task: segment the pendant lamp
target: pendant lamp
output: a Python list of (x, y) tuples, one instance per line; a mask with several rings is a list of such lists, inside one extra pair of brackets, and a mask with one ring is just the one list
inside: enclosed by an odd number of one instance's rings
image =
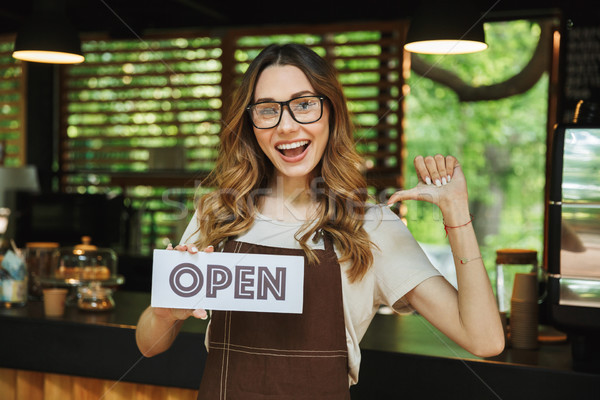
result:
[(18, 32), (14, 45), (13, 57), (20, 60), (43, 63), (66, 64), (74, 64), (83, 62), (84, 58), (81, 48), (81, 42), (77, 31), (68, 20), (66, 14), (65, 0), (35, 0), (33, 6), (33, 14), (26, 22)]
[(432, 3), (428, 2), (426, 7), (422, 7), (416, 10), (411, 21), (407, 36), (406, 43), (404, 47), (407, 51), (426, 54), (460, 54), (477, 52), (487, 49), (481, 13), (472, 7), (474, 3), (438, 1)]

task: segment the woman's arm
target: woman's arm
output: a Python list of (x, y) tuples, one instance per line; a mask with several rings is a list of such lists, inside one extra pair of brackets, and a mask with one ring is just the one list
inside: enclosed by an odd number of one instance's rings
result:
[[(191, 310), (180, 310), (148, 307), (141, 315), (136, 328), (136, 342), (141, 353), (146, 357), (151, 357), (167, 350), (171, 346), (177, 335), (184, 320), (191, 315)], [(178, 312), (182, 313), (178, 316), (176, 316)]]
[[(149, 357), (159, 354), (169, 349), (176, 337), (184, 321), (191, 316), (202, 319), (207, 319), (207, 312), (203, 309), (191, 310), (185, 309), (163, 308), (156, 308), (149, 306), (141, 315), (136, 328), (136, 342), (140, 351), (144, 356)], [(178, 245), (175, 250), (197, 253), (198, 251), (194, 246)], [(214, 251), (213, 247), (209, 246), (204, 252), (210, 252)], [(173, 249), (171, 245), (167, 249)]]
[(419, 183), (415, 188), (398, 192), (390, 197), (389, 203), (404, 200), (418, 200), (427, 201), (439, 206), (442, 213), (454, 259), (457, 274), (458, 292), (443, 277), (436, 277), (425, 280), (406, 295), (403, 301), (407, 301), (422, 315), (441, 331), (458, 344), (475, 355), (484, 357), (496, 355), (504, 349), (504, 335), (495, 298), (480, 253), (469, 211), (466, 181), (458, 161), (454, 157), (437, 155), (425, 158), (420, 156), (415, 159), (415, 165), (419, 178)]

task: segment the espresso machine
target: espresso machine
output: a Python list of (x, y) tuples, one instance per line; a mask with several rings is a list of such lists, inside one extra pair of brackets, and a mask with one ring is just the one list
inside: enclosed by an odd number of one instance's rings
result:
[(551, 323), (559, 329), (567, 333), (573, 349), (573, 366), (576, 370), (600, 372), (600, 125), (586, 125), (574, 123), (559, 125), (555, 130), (551, 158), (550, 192), (548, 209), (546, 259), (547, 257), (547, 289), (546, 308)]

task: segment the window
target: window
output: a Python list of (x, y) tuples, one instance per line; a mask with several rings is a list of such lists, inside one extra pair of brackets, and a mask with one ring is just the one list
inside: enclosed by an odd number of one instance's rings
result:
[(164, 248), (164, 240), (179, 240), (172, 234), (181, 230), (182, 221), (192, 205), (195, 182), (212, 169), (217, 150), (221, 113), (221, 51), (219, 39), (204, 37), (178, 37), (156, 39), (115, 41), (93, 40), (82, 43), (87, 62), (65, 69), (62, 92), (64, 105), (61, 154), (62, 189), (67, 192), (92, 193), (123, 193), (131, 202), (131, 206), (138, 211), (138, 234), (134, 234), (134, 248), (148, 251), (156, 245)]
[[(473, 221), (484, 260), (491, 277), (495, 276), (495, 251), (504, 248), (537, 249), (540, 262), (543, 252), (544, 204), (549, 81), (547, 70), (527, 92), (494, 100), (460, 102), (455, 92), (432, 80), (412, 74), (407, 80), (411, 88), (406, 100), (406, 126), (405, 130), (408, 156), (406, 160), (407, 186), (411, 187), (416, 184), (412, 163), (413, 157), (424, 152), (455, 155), (463, 165), (468, 184)], [(519, 21), (485, 23), (485, 31), (489, 49), (481, 53), (443, 57), (420, 56), (437, 66), (452, 71), (464, 81), (476, 87), (500, 83), (519, 73), (530, 60), (541, 36), (541, 24), (530, 21)], [(439, 261), (441, 270), (453, 273), (452, 259), (447, 243), (441, 217), (436, 208), (410, 201), (407, 205), (406, 215), (409, 228), (433, 258)]]
[(25, 91), (23, 64), (12, 57), (12, 53), (14, 37), (0, 37), (0, 44), (0, 155), (0, 165), (4, 165), (10, 167), (17, 167), (22, 166), (26, 163), (25, 146), (25, 129), (24, 124), (25, 118), (24, 89)]

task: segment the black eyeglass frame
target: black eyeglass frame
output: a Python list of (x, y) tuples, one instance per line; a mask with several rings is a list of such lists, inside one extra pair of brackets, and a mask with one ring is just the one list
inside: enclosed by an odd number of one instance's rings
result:
[[(310, 124), (318, 121), (322, 118), (323, 112), (323, 103), (326, 97), (317, 95), (306, 95), (293, 98), (286, 101), (274, 101), (270, 100), (252, 104), (246, 107), (246, 109), (248, 112), (250, 120), (253, 126), (257, 129), (271, 129), (279, 125), (283, 114), (283, 110), (284, 106), (287, 106), (289, 112), (294, 121), (301, 124)], [(294, 113), (289, 106), (289, 103), (295, 100), (301, 99), (303, 98), (318, 98), (320, 101), (320, 114), (318, 118), (310, 122), (304, 122), (300, 121), (295, 117)], [(252, 111), (254, 106), (259, 105), (265, 103), (276, 103), (280, 105), (281, 109), (277, 122), (272, 126), (264, 128), (262, 127), (258, 127), (254, 122), (252, 116)]]

